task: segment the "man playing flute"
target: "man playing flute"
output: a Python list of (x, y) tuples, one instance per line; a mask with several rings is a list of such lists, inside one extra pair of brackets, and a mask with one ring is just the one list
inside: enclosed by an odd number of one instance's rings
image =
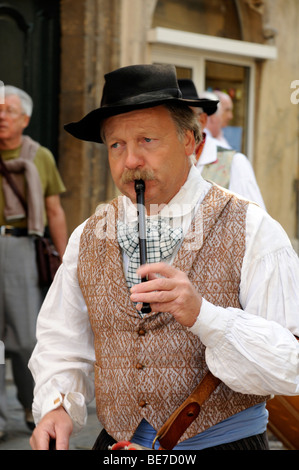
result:
[[(209, 371), (221, 381), (202, 405), (199, 415), (182, 434), (174, 448), (178, 450), (225, 449), (268, 449), (266, 432), (267, 418), (266, 402), (272, 394), (295, 395), (299, 394), (298, 346), (299, 326), (299, 261), (283, 229), (260, 207), (202, 178), (193, 164), (193, 151), (202, 137), (192, 107), (201, 107), (211, 114), (216, 103), (208, 100), (183, 100), (178, 86), (174, 67), (165, 65), (132, 65), (106, 74), (101, 106), (79, 121), (64, 127), (77, 139), (103, 143), (107, 146), (111, 174), (116, 185), (123, 195), (98, 210), (72, 233), (60, 268), (39, 315), (37, 330), (37, 344), (29, 364), (36, 384), (33, 411), (37, 426), (31, 438), (33, 449), (48, 449), (50, 439), (56, 439), (56, 449), (67, 449), (71, 433), (79, 431), (86, 422), (86, 405), (96, 396), (98, 420), (103, 428), (95, 449), (107, 449), (114, 441), (127, 440), (150, 448), (157, 432)], [(145, 201), (147, 232), (147, 264), (139, 266), (135, 179), (145, 181)], [(150, 303), (151, 313), (141, 314), (141, 303)]]

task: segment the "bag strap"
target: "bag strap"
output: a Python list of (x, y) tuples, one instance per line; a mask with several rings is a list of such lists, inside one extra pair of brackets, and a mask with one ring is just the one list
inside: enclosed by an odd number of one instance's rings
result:
[(27, 204), (24, 198), (21, 193), (20, 193), (11, 176), (9, 171), (8, 171), (6, 166), (3, 160), (1, 154), (0, 157), (0, 171), (2, 174), (6, 179), (8, 183), (11, 187), (15, 194), (19, 199), (25, 211), (26, 213), (27, 211)]
[(207, 373), (188, 398), (184, 401), (180, 407), (176, 409), (163, 426), (159, 429), (151, 447), (154, 449), (155, 442), (158, 440), (160, 444), (160, 449), (172, 450), (186, 430), (197, 417), (200, 411), (201, 406), (209, 397), (219, 384), (221, 380), (217, 378), (209, 371)]

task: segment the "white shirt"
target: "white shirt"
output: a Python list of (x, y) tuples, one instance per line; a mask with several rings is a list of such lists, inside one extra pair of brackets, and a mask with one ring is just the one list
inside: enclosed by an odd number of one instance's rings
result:
[[(230, 176), (229, 190), (250, 200), (256, 203), (265, 210), (265, 205), (259, 188), (255, 176), (252, 166), (247, 157), (243, 153), (236, 152), (232, 160)], [(204, 148), (196, 165), (200, 172), (202, 172), (205, 165), (213, 163), (217, 161), (217, 145), (221, 144), (207, 133)]]
[(219, 146), (226, 149), (232, 149), (232, 147), (224, 136), (222, 130), (220, 133), (217, 137), (214, 137), (208, 128), (205, 128), (204, 131), (207, 135), (214, 139), (214, 140), (218, 146)]
[[(216, 307), (204, 299), (198, 318), (190, 331), (199, 337), (206, 347), (206, 359), (209, 369), (232, 389), (241, 393), (299, 395), (299, 344), (293, 335), (299, 336), (299, 261), (283, 229), (263, 210), (254, 204), (250, 204), (247, 212), (246, 223), (246, 249), (242, 267), (240, 289), (240, 302), (243, 309)], [(80, 236), (84, 227), (84, 222), (71, 235), (63, 260), (39, 314), (37, 325), (37, 344), (30, 361), (29, 365), (36, 383), (33, 413), (37, 423), (45, 413), (63, 404), (74, 421), (74, 431), (79, 431), (86, 421), (86, 406), (94, 397), (93, 368), (95, 357), (92, 332), (85, 303), (77, 280), (77, 264)], [(182, 219), (189, 221), (182, 224), (184, 232), (190, 221), (190, 214), (196, 204), (201, 203), (211, 185), (203, 180), (196, 168), (192, 167), (187, 181), (172, 202), (187, 201)], [(170, 205), (171, 217), (182, 216), (172, 211)], [(61, 394), (65, 395), (64, 402)]]

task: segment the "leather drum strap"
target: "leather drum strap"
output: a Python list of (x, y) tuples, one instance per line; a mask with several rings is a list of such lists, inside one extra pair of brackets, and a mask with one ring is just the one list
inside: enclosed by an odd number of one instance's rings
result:
[(186, 430), (197, 417), (200, 411), (201, 406), (209, 397), (219, 384), (221, 381), (217, 378), (209, 371), (208, 372), (190, 395), (175, 412), (171, 415), (164, 425), (160, 428), (153, 442), (152, 447), (154, 449), (155, 442), (158, 440), (160, 444), (160, 450), (170, 450), (174, 447)]

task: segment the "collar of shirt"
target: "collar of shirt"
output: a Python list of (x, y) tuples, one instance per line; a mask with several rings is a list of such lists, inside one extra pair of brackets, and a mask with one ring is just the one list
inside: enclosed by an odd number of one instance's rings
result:
[(200, 172), (202, 172), (204, 165), (210, 164), (216, 162), (217, 160), (217, 145), (215, 139), (214, 139), (207, 134), (206, 135), (206, 139), (205, 144), (199, 159), (196, 166)]

